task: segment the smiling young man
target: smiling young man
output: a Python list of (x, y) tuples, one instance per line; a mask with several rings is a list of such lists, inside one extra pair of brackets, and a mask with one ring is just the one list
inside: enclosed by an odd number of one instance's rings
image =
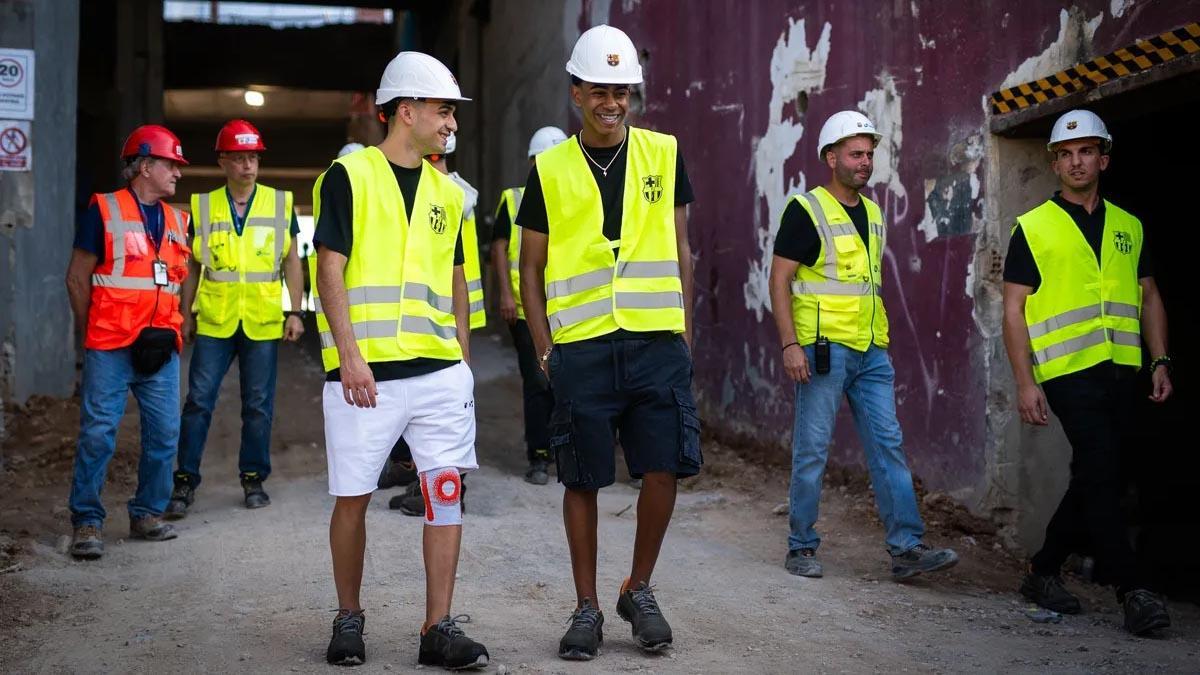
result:
[[(218, 133), (215, 148), (227, 184), (191, 198), (193, 258), (182, 296), (184, 311), (183, 332), (185, 341), (194, 342), (189, 368), (188, 393), (182, 415), (180, 442), (172, 496), (165, 515), (169, 519), (185, 518), (201, 480), (200, 465), (221, 384), (235, 357), (239, 363), (242, 425), (238, 472), (247, 508), (260, 508), (271, 504), (262, 484), (270, 474), (270, 444), (273, 419), (279, 340), (296, 342), (305, 331), (299, 310), (303, 289), (302, 265), (294, 242), (299, 230), (291, 193), (258, 183), (259, 153), (267, 150), (258, 129), (248, 121), (237, 119), (228, 121)], [(280, 282), (285, 279), (292, 309), (285, 318), (280, 299)]]
[(631, 572), (619, 592), (617, 613), (632, 625), (633, 638), (644, 651), (658, 651), (672, 645), (672, 634), (649, 584), (674, 507), (678, 479), (700, 471), (699, 422), (691, 390), (690, 319), (692, 272), (686, 225), (686, 205), (694, 200), (675, 137), (625, 125), (631, 86), (643, 82), (635, 46), (621, 30), (603, 25), (588, 30), (578, 39), (566, 68), (571, 77), (571, 96), (583, 119), (582, 133), (537, 155), (529, 175), (516, 221), (522, 229), (520, 280), (524, 310), (536, 351), (551, 381), (555, 399), (550, 444), (564, 489), (564, 518), (578, 603), (558, 650), (562, 659), (593, 659), (601, 645), (603, 617), (597, 605), (597, 491), (615, 481), (614, 445), (619, 438), (631, 476), (644, 480), (637, 508), (637, 524)]
[(1099, 177), (1109, 164), (1112, 139), (1101, 119), (1089, 110), (1073, 110), (1058, 118), (1047, 145), (1061, 189), (1052, 198), (1016, 219), (1004, 268), (1004, 339), (1018, 389), (1018, 409), (1023, 423), (1038, 426), (1048, 425), (1050, 409), (1057, 415), (1073, 451), (1069, 487), (1048, 526), (1043, 546), (1033, 557), (1020, 591), (1028, 599), (1050, 609), (1073, 614), (1081, 611), (1079, 600), (1066, 590), (1059, 575), (1067, 556), (1086, 543), (1115, 578), (1118, 601), (1123, 603), (1125, 628), (1138, 636), (1171, 625), (1165, 604), (1146, 587), (1148, 580), (1129, 544), (1120, 502), (1123, 484), (1120, 473), (1121, 444), (1133, 402), (1136, 374), (1142, 363), (1143, 336), (1151, 357), (1152, 401), (1163, 404), (1172, 393), (1167, 352), (1167, 317), (1144, 247), (1144, 233), (1139, 219), (1099, 196)]
[(450, 613), (461, 538), (461, 473), (476, 469), (473, 379), (469, 366), (468, 298), (462, 251), (463, 190), (423, 159), (444, 151), (447, 138), (456, 130), (455, 105), (464, 99), (450, 71), (433, 57), (417, 52), (402, 52), (387, 65), (375, 98), (388, 127), (384, 142), (338, 158), (314, 186), (317, 310), (323, 364), (327, 372), (323, 398), (330, 493), (337, 497), (329, 529), (339, 607), (327, 653), (328, 663), (351, 665), (365, 661), (364, 616), (360, 596), (366, 538), (365, 513), (385, 462), (401, 435), (410, 445), (426, 503), (423, 548), (426, 577), (426, 618), (421, 631), (418, 663), (454, 669), (481, 667), (489, 662), (485, 646), (467, 638)]
[(887, 226), (880, 208), (860, 193), (872, 176), (874, 148), (882, 137), (868, 118), (857, 111), (841, 111), (828, 118), (818, 136), (818, 158), (830, 168), (829, 181), (806, 193), (792, 196), (781, 218), (770, 275), (770, 295), (786, 373), (796, 384), (788, 548), (784, 568), (796, 576), (821, 577), (824, 569), (816, 554), (821, 541), (815, 529), (823, 476), (836, 419), (843, 397), (848, 400), (863, 447), (895, 579), (946, 569), (958, 562), (954, 550), (928, 548), (922, 541), (924, 530), (902, 444), (902, 434), (895, 408), (894, 371), (888, 351), (888, 321), (881, 294), (881, 271)]

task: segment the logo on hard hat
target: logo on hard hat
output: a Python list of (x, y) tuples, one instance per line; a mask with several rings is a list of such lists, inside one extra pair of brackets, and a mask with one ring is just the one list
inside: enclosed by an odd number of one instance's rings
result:
[(642, 193), (647, 202), (653, 204), (658, 202), (661, 198), (663, 191), (661, 175), (650, 175), (642, 177)]
[(235, 142), (239, 145), (257, 145), (259, 141), (259, 137), (258, 134), (252, 133), (235, 134)]
[(440, 235), (445, 231), (447, 222), (446, 219), (446, 212), (444, 208), (438, 205), (431, 205), (429, 214), (430, 226), (435, 233)]
[(184, 156), (183, 155), (181, 145), (176, 145), (175, 148), (175, 154), (180, 157)]
[(1066, 123), (1066, 129), (1071, 130), (1072, 130), (1076, 129), (1078, 125), (1077, 121), (1071, 120)]
[(1114, 246), (1120, 253), (1128, 255), (1132, 252), (1133, 246), (1132, 238), (1128, 232), (1122, 231), (1116, 231), (1114, 234)]
[(607, 62), (609, 66), (615, 67), (619, 66), (620, 62), (620, 55), (615, 53), (607, 54)]

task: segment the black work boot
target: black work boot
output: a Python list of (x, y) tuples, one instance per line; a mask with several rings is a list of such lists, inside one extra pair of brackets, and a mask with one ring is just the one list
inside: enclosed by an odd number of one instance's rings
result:
[(418, 476), (413, 461), (394, 461), (388, 458), (377, 482), (378, 489), (386, 489), (394, 487), (405, 487), (417, 480)]
[(244, 501), (246, 508), (251, 509), (261, 508), (270, 505), (270, 501), (269, 497), (262, 487), (263, 480), (259, 479), (257, 474), (251, 473), (243, 475), (241, 482), (244, 492)]
[(388, 503), (389, 509), (401, 511), (404, 515), (413, 516), (425, 516), (425, 506), (424, 499), (419, 480), (408, 485), (403, 493), (392, 497)]
[(673, 638), (671, 629), (664, 617), (653, 593), (653, 589), (643, 581), (637, 586), (622, 591), (617, 604), (618, 615), (632, 625), (632, 634), (638, 646), (645, 652), (658, 652), (671, 646)]
[(186, 517), (189, 508), (194, 501), (195, 489), (186, 480), (182, 480), (177, 476), (175, 480), (173, 491), (167, 506), (164, 512), (163, 517), (168, 520), (178, 520)]
[(947, 569), (957, 564), (959, 556), (951, 549), (933, 549), (922, 543), (915, 546), (902, 554), (891, 556), (891, 572), (893, 580), (904, 580), (923, 573), (934, 572)]
[(602, 614), (595, 606), (591, 598), (585, 598), (579, 607), (571, 615), (569, 628), (561, 639), (558, 655), (565, 660), (590, 660), (599, 654), (599, 650), (603, 643), (602, 625), (604, 620)]
[(422, 634), (420, 642), (418, 664), (439, 666), (449, 670), (459, 670), (481, 668), (489, 664), (489, 651), (481, 644), (469, 638), (457, 624), (470, 622), (469, 615), (460, 615), (453, 618), (447, 616), (440, 620), (438, 624), (429, 628)]
[(1158, 629), (1170, 627), (1170, 618), (1164, 603), (1157, 595), (1145, 589), (1136, 589), (1126, 594), (1123, 602), (1124, 610), (1124, 627), (1132, 634), (1141, 636)]
[(152, 541), (165, 541), (173, 539), (178, 536), (172, 525), (165, 523), (161, 516), (146, 515), (135, 518), (131, 517), (130, 524), (130, 537)]
[(551, 458), (550, 450), (544, 449), (536, 449), (532, 453), (529, 463), (529, 467), (525, 474), (524, 478), (526, 482), (537, 485), (546, 485), (549, 480), (549, 469)]
[(1078, 614), (1081, 610), (1081, 605), (1077, 597), (1070, 593), (1065, 587), (1060, 577), (1030, 573), (1024, 579), (1020, 588), (1020, 593), (1028, 600), (1044, 608), (1064, 614)]
[(355, 611), (340, 609), (334, 619), (332, 637), (327, 649), (327, 663), (335, 665), (359, 665), (365, 662), (365, 644), (363, 638), (365, 623), (365, 613), (361, 610)]

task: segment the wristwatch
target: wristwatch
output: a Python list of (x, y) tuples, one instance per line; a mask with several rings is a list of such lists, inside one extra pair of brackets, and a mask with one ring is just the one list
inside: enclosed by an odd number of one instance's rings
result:
[(285, 312), (287, 317), (296, 316), (302, 320), (306, 317), (306, 312), (302, 310), (293, 310)]
[(1169, 374), (1172, 368), (1172, 361), (1170, 357), (1166, 355), (1163, 355), (1152, 360), (1150, 367), (1150, 372), (1153, 373), (1160, 365), (1166, 367), (1168, 374)]
[(553, 345), (549, 345), (541, 356), (540, 361), (543, 365), (548, 361), (553, 349)]

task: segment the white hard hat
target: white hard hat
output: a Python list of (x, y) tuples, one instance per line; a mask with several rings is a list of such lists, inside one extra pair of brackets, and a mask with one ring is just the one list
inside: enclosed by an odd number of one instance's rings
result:
[(337, 153), (337, 157), (340, 158), (353, 152), (363, 149), (365, 145), (355, 142), (350, 142), (343, 146)]
[(848, 110), (838, 112), (829, 117), (822, 127), (818, 138), (818, 160), (824, 160), (824, 152), (826, 148), (848, 138), (859, 135), (870, 135), (876, 144), (882, 139), (882, 135), (877, 130), (869, 118), (857, 111)]
[(452, 132), (448, 137), (446, 143), (446, 148), (442, 154), (446, 155), (454, 153), (456, 146), (456, 134)]
[(552, 126), (547, 126), (537, 130), (532, 136), (529, 144), (528, 155), (531, 158), (567, 139), (567, 135), (560, 128)]
[(1112, 146), (1112, 138), (1100, 117), (1088, 110), (1077, 109), (1070, 111), (1059, 117), (1055, 123), (1046, 150), (1052, 150), (1055, 144), (1065, 141), (1086, 138), (1098, 138), (1103, 140), (1103, 149), (1106, 153)]
[(448, 68), (432, 56), (420, 52), (406, 51), (400, 53), (389, 62), (382, 75), (375, 101), (378, 106), (397, 98), (427, 98), (454, 101), (470, 101), (462, 96), (458, 83)]
[(573, 49), (570, 59), (566, 65), (566, 71), (581, 80), (595, 84), (639, 84), (643, 82), (642, 70), (635, 47), (629, 37), (622, 30), (606, 25), (599, 25), (584, 32), (577, 41)]

